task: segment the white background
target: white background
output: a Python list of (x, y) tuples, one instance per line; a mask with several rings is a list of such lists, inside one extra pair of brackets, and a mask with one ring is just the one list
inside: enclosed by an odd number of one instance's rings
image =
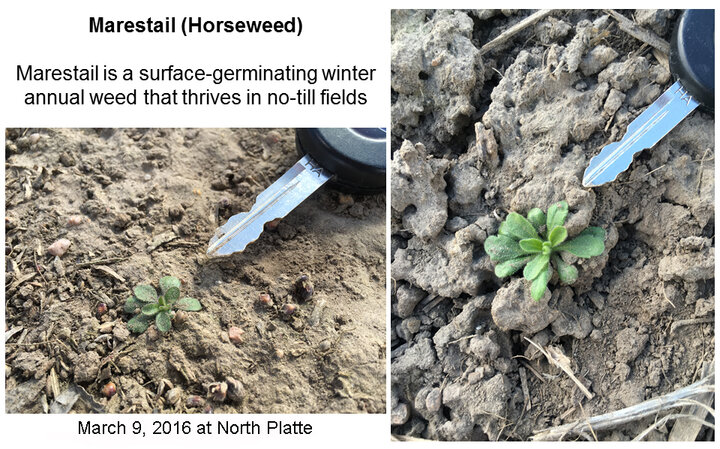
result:
[[(358, 127), (388, 126), (390, 122), (390, 7), (528, 8), (567, 7), (603, 8), (714, 7), (710, 2), (637, 2), (625, 3), (529, 2), (439, 1), (341, 2), (257, 1), (250, 2), (192, 1), (127, 1), (110, 3), (97, 1), (4, 1), (0, 9), (0, 128), (11, 127)], [(369, 104), (361, 107), (254, 107), (238, 106), (216, 107), (125, 107), (40, 107), (23, 105), (23, 94), (33, 84), (15, 82), (17, 64), (64, 67), (104, 64), (115, 67), (163, 67), (168, 65), (208, 67), (265, 66), (314, 66), (355, 65), (377, 68), (375, 82), (354, 85), (368, 92)], [(154, 437), (77, 437), (78, 415), (0, 415), (3, 447), (89, 447), (100, 448), (123, 447), (240, 447), (246, 444), (251, 446), (316, 448), (341, 446), (371, 448), (390, 445), (389, 420), (387, 415), (221, 416), (239, 423), (252, 419), (263, 424), (267, 419), (300, 420), (314, 425), (311, 437), (202, 437), (196, 436)], [(185, 36), (181, 34), (92, 34), (88, 32), (90, 16), (132, 20), (189, 15), (212, 19), (261, 19), (286, 20), (295, 15), (303, 19), (303, 31), (300, 37), (283, 34), (205, 34)], [(111, 422), (121, 419), (130, 429), (132, 421), (140, 418), (147, 433), (153, 420), (168, 417), (197, 423), (218, 418), (210, 416), (143, 415), (139, 416), (104, 416), (93, 419)], [(149, 84), (135, 85), (121, 83), (92, 84), (92, 90), (122, 90), (153, 87)], [(37, 85), (37, 90), (89, 88), (87, 84), (62, 83)], [(166, 89), (202, 86), (167, 85)], [(4, 375), (0, 395), (4, 405)]]

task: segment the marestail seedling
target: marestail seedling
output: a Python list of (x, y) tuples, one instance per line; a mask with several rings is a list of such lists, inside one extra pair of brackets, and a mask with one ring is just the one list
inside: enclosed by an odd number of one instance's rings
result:
[(578, 274), (577, 268), (563, 260), (559, 253), (565, 251), (582, 258), (589, 258), (600, 255), (604, 250), (605, 231), (599, 227), (588, 227), (573, 239), (567, 242), (567, 230), (564, 225), (568, 212), (568, 202), (562, 201), (549, 207), (547, 215), (539, 208), (534, 208), (529, 211), (526, 218), (515, 212), (511, 212), (500, 226), (497, 235), (491, 236), (485, 240), (484, 249), (493, 261), (498, 262), (494, 269), (497, 277), (511, 276), (524, 266), (523, 276), (531, 282), (531, 297), (537, 301), (543, 297), (554, 268), (558, 273), (561, 283), (572, 284), (577, 280)]
[(180, 280), (172, 276), (165, 276), (159, 280), (161, 295), (158, 296), (156, 289), (149, 285), (138, 285), (133, 290), (134, 295), (127, 299), (124, 306), (125, 312), (130, 314), (137, 313), (135, 317), (129, 320), (127, 325), (129, 330), (135, 333), (143, 333), (150, 325), (154, 321), (159, 331), (168, 332), (172, 326), (172, 310), (197, 311), (201, 310), (201, 305), (197, 299), (186, 297), (180, 299)]

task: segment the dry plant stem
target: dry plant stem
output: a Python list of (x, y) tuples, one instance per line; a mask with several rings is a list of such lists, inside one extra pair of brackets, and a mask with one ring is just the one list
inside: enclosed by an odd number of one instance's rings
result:
[(641, 419), (671, 408), (687, 405), (687, 399), (694, 398), (714, 391), (714, 372), (695, 383), (659, 397), (645, 401), (636, 405), (612, 412), (576, 421), (563, 425), (539, 431), (532, 439), (536, 441), (558, 441), (567, 436), (578, 435), (582, 432), (588, 431), (590, 425), (596, 431), (607, 429)]
[(714, 424), (708, 422), (696, 416), (692, 415), (679, 413), (680, 414), (673, 414), (667, 415), (658, 421), (654, 423), (631, 441), (642, 441), (650, 432), (663, 425), (670, 420), (680, 420), (680, 419), (693, 421), (699, 423), (700, 426), (704, 425), (714, 430)]
[(559, 362), (556, 357), (554, 357), (546, 350), (528, 338), (526, 336), (525, 339), (538, 349), (549, 361), (558, 367), (569, 376), (578, 387), (588, 399), (592, 399), (594, 397), (592, 393), (581, 383), (570, 369), (569, 367), (564, 364)]
[(669, 43), (652, 32), (644, 29), (614, 10), (604, 10), (616, 20), (618, 21), (620, 29), (631, 36), (657, 49), (666, 55), (669, 54), (670, 47)]
[(547, 9), (545, 10), (539, 10), (506, 30), (497, 37), (491, 41), (482, 46), (479, 51), (480, 55), (483, 55), (493, 50), (508, 41), (516, 34), (525, 28), (534, 24), (545, 17), (551, 14), (552, 10)]
[[(699, 419), (688, 418), (690, 419), (682, 418), (676, 421), (668, 437), (668, 441), (695, 441), (703, 426), (702, 422), (709, 412), (714, 418), (715, 414), (711, 406), (714, 400), (714, 393), (707, 393), (698, 397), (697, 400), (685, 400), (690, 403), (686, 405), (681, 409), (680, 414), (687, 415), (691, 415)], [(704, 362), (701, 369), (701, 375), (704, 377), (710, 374), (714, 361), (712, 362)]]

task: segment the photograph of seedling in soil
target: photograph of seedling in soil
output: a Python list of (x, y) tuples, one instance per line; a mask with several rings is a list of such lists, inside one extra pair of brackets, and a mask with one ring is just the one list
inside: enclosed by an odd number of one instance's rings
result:
[(595, 187), (583, 187), (584, 172), (604, 146), (622, 140), (630, 124), (675, 82), (669, 61), (673, 30), (684, 12), (664, 10), (602, 11), (572, 10), (400, 10), (392, 12), (391, 323), (391, 431), (396, 440), (714, 440), (714, 117), (705, 109), (695, 109), (651, 148), (635, 153), (633, 162), (611, 182)]
[(219, 258), (206, 255), (211, 237), (234, 215), (251, 210), (258, 196), (301, 159), (296, 150), (296, 132), (291, 129), (10, 129), (6, 131), (6, 335), (6, 411), (10, 413), (106, 412), (111, 413), (383, 413), (385, 409), (385, 194), (347, 194), (325, 185), (281, 219), (264, 224), (264, 232), (241, 252)]

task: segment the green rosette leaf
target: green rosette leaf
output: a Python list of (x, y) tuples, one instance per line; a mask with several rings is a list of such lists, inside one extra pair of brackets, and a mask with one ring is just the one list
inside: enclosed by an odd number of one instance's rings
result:
[(498, 277), (505, 277), (510, 276), (515, 273), (521, 268), (528, 262), (532, 256), (522, 256), (517, 258), (508, 260), (504, 262), (500, 263), (495, 266), (495, 275)]
[(573, 284), (577, 280), (578, 276), (578, 272), (577, 268), (572, 265), (566, 263), (562, 259), (556, 252), (552, 256), (552, 260), (554, 265), (557, 270), (560, 281), (565, 284)]
[(127, 329), (134, 333), (140, 334), (146, 331), (152, 321), (152, 317), (147, 316), (140, 313), (127, 322)]
[(179, 290), (181, 287), (181, 283), (179, 279), (173, 276), (166, 276), (161, 278), (159, 282), (160, 290), (161, 290), (161, 294), (165, 295), (170, 288), (175, 287)]
[(494, 261), (502, 262), (528, 254), (522, 250), (517, 241), (505, 235), (489, 236), (484, 243), (484, 247), (485, 251), (491, 258)]
[(171, 320), (170, 313), (166, 311), (160, 311), (155, 317), (155, 322), (157, 327), (159, 331), (163, 332), (167, 332), (171, 329), (172, 323), (171, 325)]
[(130, 296), (126, 301), (124, 305), (124, 311), (129, 314), (134, 314), (137, 309), (142, 307), (142, 303), (140, 303), (134, 296)]
[(564, 225), (566, 218), (568, 214), (569, 207), (567, 201), (561, 201), (549, 207), (546, 220), (547, 232), (550, 233), (556, 226), (560, 226)]
[(200, 302), (196, 299), (187, 297), (181, 299), (175, 303), (175, 307), (181, 310), (188, 311), (198, 311), (202, 309)]
[(527, 217), (528, 221), (530, 221), (538, 232), (540, 231), (541, 227), (546, 224), (546, 215), (541, 209), (537, 208), (533, 208), (528, 212)]
[(530, 221), (521, 215), (515, 212), (512, 212), (508, 214), (504, 223), (503, 230), (508, 235), (517, 240), (535, 238), (539, 238), (536, 229)]
[(525, 267), (523, 274), (527, 280), (533, 280), (542, 272), (547, 269), (549, 262), (549, 258), (550, 258), (548, 254), (537, 254), (529, 261)]
[(542, 252), (543, 248), (543, 242), (539, 239), (531, 238), (533, 239), (524, 239), (519, 242), (519, 245), (522, 250), (528, 253), (537, 253)]
[(171, 305), (175, 303), (179, 298), (180, 294), (180, 292), (179, 288), (173, 286), (168, 289), (164, 296), (164, 298), (166, 302), (166, 304)]
[(560, 251), (567, 251), (579, 257), (584, 258), (594, 257), (602, 254), (605, 248), (604, 242), (605, 236), (605, 232), (602, 228), (596, 227), (591, 227), (586, 229), (573, 239), (565, 242), (555, 247), (555, 250)]
[(156, 302), (158, 298), (157, 291), (152, 286), (148, 285), (139, 285), (134, 288), (133, 292), (135, 297), (140, 301), (145, 303)]
[(563, 242), (567, 239), (567, 229), (563, 226), (557, 226), (551, 230), (548, 236), (548, 240), (551, 244), (552, 247), (555, 247)]
[(535, 301), (539, 301), (544, 296), (550, 276), (551, 272), (549, 267), (543, 271), (532, 281), (531, 288), (531, 296)]

